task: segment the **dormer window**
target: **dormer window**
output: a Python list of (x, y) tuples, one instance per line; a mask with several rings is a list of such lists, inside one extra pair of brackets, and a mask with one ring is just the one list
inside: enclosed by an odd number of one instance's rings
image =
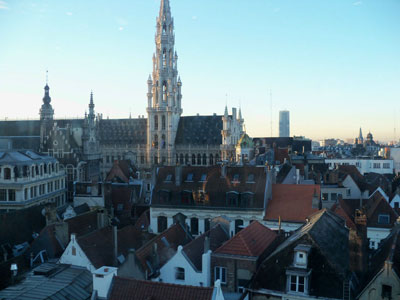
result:
[(232, 182), (237, 183), (239, 182), (239, 174), (234, 174)]
[(193, 173), (189, 173), (188, 172), (186, 181), (189, 182), (193, 182)]
[(310, 251), (311, 247), (308, 245), (303, 245), (299, 244), (294, 250), (294, 259), (293, 263), (294, 267), (307, 269), (308, 258), (308, 254)]
[(254, 183), (254, 177), (255, 179), (254, 174), (249, 174), (247, 179), (247, 183)]
[(205, 182), (207, 179), (207, 174), (202, 174), (201, 177), (200, 181), (203, 182)]
[(308, 259), (309, 253), (311, 249), (310, 245), (299, 244), (295, 247), (294, 251), (294, 255), (293, 262), (292, 266), (288, 267), (286, 271), (287, 279), (287, 291), (290, 293), (295, 293), (308, 294), (309, 283), (311, 272), (311, 270), (307, 269)]

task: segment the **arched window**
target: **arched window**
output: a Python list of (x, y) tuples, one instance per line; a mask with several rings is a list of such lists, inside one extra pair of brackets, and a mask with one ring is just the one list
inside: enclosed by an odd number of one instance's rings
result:
[(200, 165), (201, 165), (201, 154), (198, 154), (197, 157), (197, 164)]
[(161, 138), (161, 148), (163, 149), (167, 148), (166, 147), (165, 135), (163, 134)]
[(180, 155), (180, 164), (183, 165), (184, 163), (184, 157), (182, 153)]
[(158, 135), (156, 134), (154, 135), (153, 144), (153, 148), (156, 148), (157, 150), (158, 146)]
[(196, 158), (195, 154), (192, 154), (192, 165), (196, 165)]
[(205, 153), (203, 155), (203, 165), (207, 165), (207, 157)]
[(158, 117), (156, 114), (154, 117), (154, 129), (157, 130), (158, 130)]
[(212, 165), (214, 164), (213, 156), (214, 155), (210, 154), (209, 159), (209, 164)]
[(167, 55), (166, 50), (164, 47), (162, 57), (162, 62), (164, 68), (166, 65), (166, 57)]
[(165, 130), (166, 128), (166, 120), (165, 115), (162, 115), (162, 130)]
[(187, 154), (185, 154), (185, 163), (186, 165), (189, 164), (189, 155)]
[(191, 217), (190, 224), (190, 230), (192, 235), (198, 235), (199, 233), (199, 222), (198, 218), (194, 218), (196, 217), (192, 218)]
[(163, 83), (163, 101), (166, 102), (167, 100), (167, 84), (165, 80)]

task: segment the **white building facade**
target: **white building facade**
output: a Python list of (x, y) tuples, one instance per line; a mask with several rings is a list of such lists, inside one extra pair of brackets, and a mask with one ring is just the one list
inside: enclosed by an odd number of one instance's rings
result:
[(361, 158), (357, 158), (339, 159), (333, 158), (335, 159), (326, 159), (325, 162), (329, 165), (329, 169), (331, 170), (335, 169), (335, 166), (342, 165), (352, 165), (356, 166), (360, 173), (363, 175), (366, 173), (372, 173), (370, 172), (381, 174), (393, 174), (394, 170), (394, 163), (392, 159), (381, 159)]

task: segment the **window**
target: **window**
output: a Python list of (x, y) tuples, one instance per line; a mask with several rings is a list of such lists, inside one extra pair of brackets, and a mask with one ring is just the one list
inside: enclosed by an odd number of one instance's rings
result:
[(205, 182), (207, 179), (207, 174), (202, 174), (201, 177), (200, 181), (203, 182)]
[(196, 163), (196, 158), (195, 154), (192, 154), (192, 165), (195, 165)]
[(157, 225), (158, 233), (160, 233), (167, 229), (167, 217), (163, 216), (159, 216), (157, 219)]
[(182, 153), (181, 153), (179, 157), (180, 159), (179, 158), (179, 162), (182, 166), (184, 163), (184, 157)]
[(189, 173), (188, 172), (186, 181), (189, 182), (193, 182), (193, 173)]
[(185, 269), (180, 267), (176, 267), (178, 268), (175, 268), (175, 279), (180, 280), (185, 280)]
[(9, 168), (4, 168), (4, 179), (8, 180), (11, 179), (11, 169)]
[(206, 154), (203, 154), (203, 160), (202, 164), (205, 165), (207, 165), (207, 158)]
[(28, 190), (26, 187), (24, 190), (24, 200), (28, 200)]
[(383, 168), (386, 169), (390, 169), (390, 163), (383, 163)]
[(231, 191), (226, 193), (226, 202), (227, 206), (236, 206), (238, 205), (238, 201), (239, 195), (238, 193), (234, 191)]
[(154, 116), (154, 129), (157, 130), (158, 130), (158, 116), (156, 116), (158, 115)]
[(189, 155), (187, 154), (185, 154), (185, 164), (188, 165), (189, 163)]
[(337, 201), (337, 193), (331, 193), (331, 201)]
[(243, 229), (243, 220), (239, 219), (238, 219), (236, 220), (235, 221), (235, 234), (236, 234)]
[(210, 165), (213, 165), (214, 163), (213, 155), (211, 153), (209, 156), (209, 161)]
[(383, 284), (382, 285), (382, 298), (392, 299), (392, 286), (387, 285)]
[(247, 183), (254, 183), (254, 174), (249, 174), (247, 179)]
[(233, 178), (233, 182), (239, 182), (239, 174), (234, 174)]
[(192, 192), (187, 190), (183, 190), (181, 196), (181, 200), (183, 204), (190, 204), (192, 199)]
[(6, 196), (6, 191), (7, 193), (6, 189), (0, 189), (0, 201), (6, 201), (7, 197)]
[(373, 163), (373, 168), (376, 169), (380, 169), (381, 168), (381, 164), (379, 163)]
[(389, 224), (390, 222), (390, 216), (387, 214), (379, 214), (378, 217), (378, 223), (381, 224)]
[(399, 208), (399, 202), (394, 202), (394, 208)]
[(346, 194), (347, 196), (351, 196), (351, 189), (347, 189), (346, 192)]
[(199, 223), (198, 218), (191, 218), (190, 225), (191, 234), (194, 235), (198, 235), (199, 233)]
[(201, 165), (202, 161), (201, 158), (201, 154), (198, 154), (197, 157), (197, 164), (200, 165)]
[(76, 249), (73, 245), (72, 247), (72, 255), (75, 256), (76, 256)]
[(172, 174), (168, 174), (166, 177), (165, 182), (171, 182), (172, 180)]
[(223, 284), (226, 284), (226, 269), (227, 268), (223, 267), (216, 266), (215, 269), (215, 280), (221, 280), (219, 281)]
[(162, 130), (165, 130), (166, 128), (166, 119), (164, 115), (162, 117)]
[(296, 292), (300, 292), (304, 293), (305, 291), (305, 278), (304, 276), (290, 275), (290, 281), (289, 290), (292, 291)]
[(328, 193), (322, 193), (322, 200), (327, 201), (328, 201)]
[(8, 201), (15, 201), (16, 199), (16, 197), (15, 190), (11, 189), (9, 189), (8, 192)]

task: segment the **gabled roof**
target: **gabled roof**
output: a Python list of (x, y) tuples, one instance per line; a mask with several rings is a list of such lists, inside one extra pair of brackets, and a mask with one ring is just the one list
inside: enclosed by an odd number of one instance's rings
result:
[(266, 209), (264, 220), (278, 220), (280, 216), (282, 222), (305, 222), (307, 217), (308, 216), (318, 211), (318, 208), (313, 208), (312, 205), (313, 196), (316, 195), (320, 198), (320, 186), (318, 185), (285, 184), (272, 184), (272, 197), (268, 202)]
[[(147, 270), (148, 274), (151, 274), (161, 267), (175, 254), (177, 249), (179, 245), (185, 245), (193, 239), (184, 228), (178, 223), (172, 226), (146, 243), (136, 251), (136, 255), (141, 263), (143, 270)], [(158, 253), (154, 253), (154, 249), (155, 247)], [(157, 256), (157, 259), (154, 258)]]
[(352, 215), (354, 218), (354, 212), (355, 211), (351, 212), (351, 208), (348, 206), (346, 202), (341, 199), (339, 199), (339, 203), (333, 205), (331, 209), (334, 213), (343, 218), (345, 221), (346, 226), (350, 229), (356, 230), (356, 226), (353, 219), (352, 220)]
[(113, 280), (109, 300), (187, 300), (211, 300), (213, 296), (214, 288), (210, 287), (199, 287), (184, 285), (171, 284), (159, 282), (145, 281), (115, 276)]
[[(96, 269), (105, 266), (111, 266), (114, 264), (113, 249), (113, 238), (112, 227), (109, 226), (82, 237), (78, 238), (78, 243), (85, 254)], [(133, 225), (129, 225), (117, 231), (118, 251), (118, 255), (123, 254), (126, 259), (129, 249), (138, 249), (143, 244), (145, 237), (141, 232), (135, 229)]]
[[(370, 198), (363, 202), (363, 210), (366, 215), (367, 219), (367, 226), (372, 227), (391, 228), (396, 220), (398, 216), (394, 209), (390, 205), (383, 194), (378, 191), (372, 194)], [(388, 224), (379, 223), (379, 215), (382, 214), (389, 215), (390, 219)]]
[(129, 160), (115, 160), (111, 169), (108, 173), (105, 181), (107, 182), (110, 181), (117, 180), (121, 182), (128, 183), (131, 176), (133, 178), (135, 174), (134, 174), (136, 170), (135, 166), (132, 165)]
[(220, 224), (218, 224), (212, 228), (183, 247), (183, 251), (186, 255), (186, 256), (192, 263), (198, 271), (202, 271), (202, 255), (204, 252), (205, 237), (209, 238), (209, 249), (213, 252), (225, 242), (229, 239), (229, 235), (223, 228)]
[(349, 267), (348, 230), (344, 225), (345, 223), (343, 219), (329, 211), (323, 208), (322, 210), (310, 216), (308, 222), (297, 230), (281, 244), (276, 248), (274, 252), (267, 257), (266, 261), (287, 247), (291, 247), (291, 245), (296, 245), (297, 241), (306, 235), (311, 239), (316, 247), (317, 247), (330, 263), (332, 267), (336, 269), (336, 271), (342, 274), (346, 273)]
[(253, 221), (250, 225), (243, 229), (234, 236), (215, 251), (216, 254), (224, 254), (241, 256), (256, 257), (260, 256), (275, 240), (277, 236), (275, 232), (274, 232), (257, 221)]

